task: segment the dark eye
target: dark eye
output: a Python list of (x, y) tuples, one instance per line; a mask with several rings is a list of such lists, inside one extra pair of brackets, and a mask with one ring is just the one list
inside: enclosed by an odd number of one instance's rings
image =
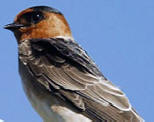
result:
[(22, 18), (24, 18), (25, 19), (27, 24), (35, 24), (39, 22), (44, 18), (43, 13), (39, 12), (30, 12), (28, 13), (27, 13), (23, 15), (22, 14)]
[(31, 18), (31, 22), (36, 24), (37, 23), (41, 20), (43, 19), (43, 17), (42, 13), (38, 12), (34, 12), (33, 14), (32, 12)]

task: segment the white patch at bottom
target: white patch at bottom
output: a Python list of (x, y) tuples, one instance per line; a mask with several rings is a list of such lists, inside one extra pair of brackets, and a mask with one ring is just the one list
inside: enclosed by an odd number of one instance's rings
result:
[(0, 122), (4, 122), (4, 120), (0, 119)]

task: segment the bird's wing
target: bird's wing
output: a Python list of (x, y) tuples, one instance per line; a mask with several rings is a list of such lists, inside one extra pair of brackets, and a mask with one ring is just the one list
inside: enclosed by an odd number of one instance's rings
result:
[(49, 39), (34, 39), (30, 40), (31, 44), (31, 48), (33, 53), (33, 58), (26, 64), (32, 73), (37, 79), (37, 81), (43, 85), (50, 91), (54, 90), (54, 91), (59, 93), (63, 97), (65, 98), (76, 107), (81, 110), (89, 116), (95, 121), (113, 121), (124, 122), (125, 120), (129, 121), (138, 122), (140, 118), (132, 108), (126, 96), (120, 89), (116, 87), (104, 77), (98, 69), (94, 62), (91, 60), (87, 54), (79, 45), (72, 41), (59, 38), (53, 38)]

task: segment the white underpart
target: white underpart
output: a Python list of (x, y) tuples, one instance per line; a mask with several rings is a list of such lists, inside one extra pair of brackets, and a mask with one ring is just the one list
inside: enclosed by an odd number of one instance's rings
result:
[[(93, 122), (88, 118), (86, 117), (81, 114), (75, 112), (68, 108), (64, 106), (59, 105), (59, 101), (57, 101), (53, 98), (49, 97), (47, 97), (47, 99), (42, 100), (38, 98), (31, 92), (32, 94), (31, 93), (31, 98), (29, 98), (31, 102), (32, 105), (40, 115), (42, 118), (44, 122)], [(51, 101), (51, 106), (47, 106), (49, 105), (47, 104), (50, 100)]]
[(93, 122), (88, 118), (86, 117), (81, 114), (76, 113), (69, 109), (65, 107), (61, 106), (54, 106), (54, 105), (51, 107), (54, 112), (59, 112), (57, 113), (61, 116), (63, 116), (63, 120), (66, 122)]

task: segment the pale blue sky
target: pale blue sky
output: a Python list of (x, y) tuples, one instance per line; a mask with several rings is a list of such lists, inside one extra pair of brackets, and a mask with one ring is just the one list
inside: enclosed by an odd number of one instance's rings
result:
[(124, 91), (129, 98), (130, 101), (139, 114), (148, 122), (152, 122), (154, 114), (154, 43), (154, 0), (73, 0), (6, 0), (1, 1), (0, 14), (0, 33), (1, 37), (0, 41), (1, 45), (0, 50), (0, 68), (1, 66), (0, 74), (1, 78), (0, 83), (0, 119), (3, 119), (7, 122), (41, 122), (41, 118), (37, 114), (32, 108), (25, 95), (22, 88), (20, 78), (18, 73), (17, 44), (15, 39), (12, 33), (2, 28), (4, 25), (12, 22), (16, 14), (22, 10), (32, 6), (41, 5), (47, 5), (59, 9), (65, 16), (69, 23), (73, 33), (73, 35), (77, 42), (85, 48), (90, 56), (91, 56), (105, 76)]

